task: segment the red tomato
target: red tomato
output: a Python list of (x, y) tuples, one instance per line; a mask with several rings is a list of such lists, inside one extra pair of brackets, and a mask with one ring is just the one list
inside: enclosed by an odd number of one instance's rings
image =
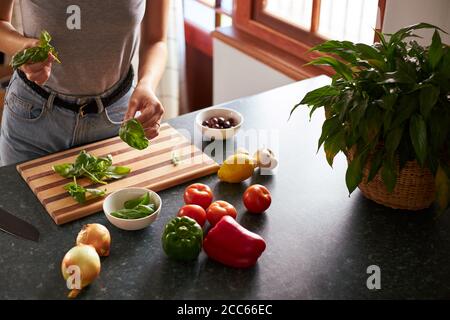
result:
[(248, 187), (243, 196), (243, 201), (245, 206), (249, 212), (254, 213), (262, 213), (268, 209), (271, 203), (271, 196), (269, 190), (265, 187), (261, 185), (256, 184)]
[(191, 218), (197, 221), (198, 224), (203, 227), (206, 221), (206, 212), (201, 206), (197, 205), (186, 205), (182, 207), (181, 207), (177, 215), (179, 217), (186, 216)]
[(200, 206), (206, 210), (212, 202), (213, 198), (213, 193), (209, 186), (200, 183), (196, 183), (189, 186), (185, 189), (184, 196), (184, 200), (186, 204), (195, 204)]
[(235, 219), (236, 219), (237, 215), (237, 212), (233, 205), (225, 201), (215, 201), (215, 202), (211, 204), (208, 208), (206, 212), (207, 219), (212, 226), (213, 226), (218, 222), (220, 221), (223, 216), (230, 216)]

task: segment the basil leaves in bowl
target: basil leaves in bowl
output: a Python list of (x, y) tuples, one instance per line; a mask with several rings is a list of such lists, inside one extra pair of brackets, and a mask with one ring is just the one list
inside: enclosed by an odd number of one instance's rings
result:
[(143, 188), (125, 188), (112, 193), (106, 197), (103, 203), (103, 209), (106, 217), (112, 224), (121, 229), (126, 230), (139, 230), (147, 227), (155, 221), (159, 215), (161, 209), (162, 203), (161, 199), (156, 192)]

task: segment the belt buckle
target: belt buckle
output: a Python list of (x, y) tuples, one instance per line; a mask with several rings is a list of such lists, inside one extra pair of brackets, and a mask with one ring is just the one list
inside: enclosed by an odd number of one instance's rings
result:
[(84, 118), (86, 116), (86, 112), (84, 110), (85, 106), (86, 108), (88, 104), (86, 103), (82, 105), (81, 105), (79, 109), (79, 113), (82, 118)]

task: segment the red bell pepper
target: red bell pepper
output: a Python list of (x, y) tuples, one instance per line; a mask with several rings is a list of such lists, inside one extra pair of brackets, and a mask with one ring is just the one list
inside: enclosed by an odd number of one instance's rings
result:
[(263, 238), (256, 234), (244, 228), (230, 216), (224, 216), (208, 233), (204, 240), (203, 247), (208, 257), (230, 267), (239, 268), (248, 268), (256, 264), (258, 259), (266, 248), (266, 244)]

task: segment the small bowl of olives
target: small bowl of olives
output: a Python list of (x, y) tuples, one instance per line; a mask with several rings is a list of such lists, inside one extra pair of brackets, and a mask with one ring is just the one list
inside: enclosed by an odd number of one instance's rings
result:
[(203, 110), (198, 113), (196, 117), (196, 122), (197, 126), (201, 131), (204, 136), (210, 139), (223, 140), (230, 139), (235, 135), (242, 125), (243, 121), (243, 116), (238, 112), (234, 110), (226, 108), (221, 108), (214, 107)]

